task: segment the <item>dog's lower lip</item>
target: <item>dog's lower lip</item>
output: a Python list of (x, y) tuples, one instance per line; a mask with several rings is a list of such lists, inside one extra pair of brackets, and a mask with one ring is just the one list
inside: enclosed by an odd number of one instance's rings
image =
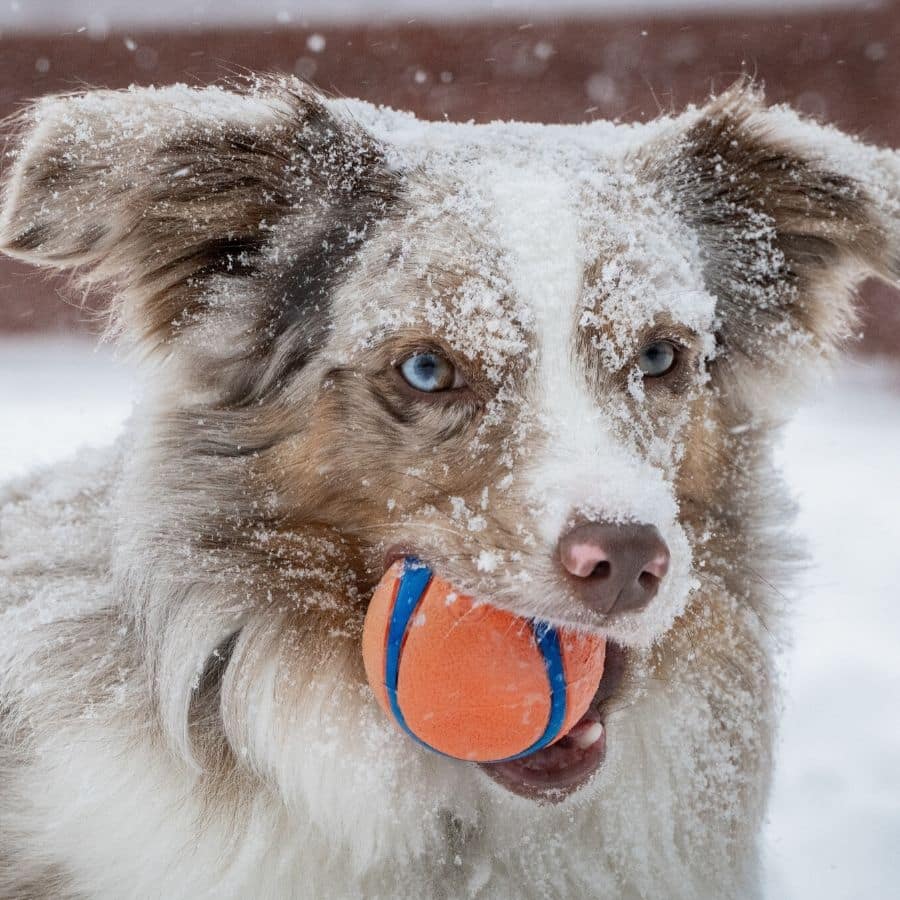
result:
[(556, 743), (527, 757), (500, 763), (482, 764), (482, 768), (495, 780), (513, 793), (530, 799), (548, 802), (558, 802), (589, 781), (604, 760), (606, 748), (606, 730), (595, 709), (590, 709), (566, 736)]

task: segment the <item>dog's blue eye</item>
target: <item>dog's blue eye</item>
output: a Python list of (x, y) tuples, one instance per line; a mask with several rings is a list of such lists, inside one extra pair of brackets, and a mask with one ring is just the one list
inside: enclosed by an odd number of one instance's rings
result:
[(447, 360), (435, 352), (423, 352), (410, 357), (401, 364), (400, 369), (401, 374), (408, 384), (417, 390), (428, 393), (443, 391), (459, 386), (459, 378), (453, 365)]
[(656, 341), (645, 346), (640, 352), (638, 360), (639, 367), (646, 377), (658, 377), (667, 373), (674, 367), (677, 357), (676, 345), (668, 341)]

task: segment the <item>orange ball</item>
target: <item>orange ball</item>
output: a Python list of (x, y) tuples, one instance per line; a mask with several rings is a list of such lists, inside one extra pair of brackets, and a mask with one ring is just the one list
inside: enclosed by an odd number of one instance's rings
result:
[(483, 762), (499, 761), (529, 754), (562, 738), (586, 712), (602, 678), (606, 640), (601, 636), (559, 629), (511, 614), (458, 593), (417, 560), (410, 558), (392, 564), (377, 588), (368, 608), (363, 634), (363, 657), (368, 680), (382, 709), (412, 737), (430, 749), (458, 759)]

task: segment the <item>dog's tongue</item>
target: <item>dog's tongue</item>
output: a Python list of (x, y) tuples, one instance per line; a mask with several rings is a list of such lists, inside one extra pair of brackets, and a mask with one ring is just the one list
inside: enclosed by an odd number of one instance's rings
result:
[(505, 762), (481, 764), (484, 770), (505, 787), (517, 794), (534, 799), (559, 799), (588, 780), (603, 760), (606, 746), (605, 728), (594, 708), (589, 710), (562, 739), (526, 757)]

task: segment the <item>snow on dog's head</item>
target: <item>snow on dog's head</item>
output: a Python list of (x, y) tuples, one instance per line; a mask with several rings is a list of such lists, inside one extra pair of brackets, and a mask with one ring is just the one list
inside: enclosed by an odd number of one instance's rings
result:
[[(527, 535), (530, 583), (523, 583), (516, 558), (501, 559), (509, 585), (503, 594), (515, 603), (516, 589), (534, 598), (527, 611), (532, 615), (597, 627), (624, 643), (651, 643), (682, 610), (690, 587), (691, 548), (680, 522), (674, 483), (682, 430), (687, 421), (687, 402), (678, 416), (661, 415), (655, 400), (658, 378), (674, 379), (676, 366), (683, 387), (702, 382), (702, 362), (711, 349), (714, 301), (702, 285), (700, 259), (687, 231), (632, 171), (591, 173), (575, 162), (558, 173), (538, 164), (491, 167), (484, 176), (513, 293), (527, 306), (533, 337), (526, 394), (517, 410), (531, 437), (520, 455), (524, 520), (534, 523)], [(651, 606), (617, 616), (598, 609), (593, 596), (574, 597), (560, 565), (560, 540), (580, 522), (637, 523), (655, 526), (672, 552), (672, 563)], [(641, 371), (641, 355), (649, 349), (674, 355), (660, 375)]]
[[(43, 265), (79, 268), (85, 279), (114, 287), (113, 325), (165, 364), (157, 372), (124, 497), (115, 575), (142, 644), (162, 731), (180, 755), (249, 767), (345, 831), (360, 797), (394, 781), (396, 773), (453, 772), (424, 800), (431, 809), (475, 810), (466, 770), (386, 739), (373, 719), (356, 644), (367, 599), (392, 556), (415, 551), (457, 587), (526, 616), (604, 631), (618, 644), (648, 651), (628, 682), (632, 695), (685, 681), (720, 659), (758, 678), (771, 608), (764, 586), (780, 559), (782, 508), (770, 499), (766, 453), (776, 396), (844, 335), (852, 318), (849, 289), (867, 271), (897, 278), (897, 159), (764, 103), (751, 89), (739, 88), (702, 108), (643, 126), (420, 123), (410, 116), (349, 101), (329, 101), (295, 81), (263, 80), (240, 90), (170, 88), (47, 99), (22, 118), (29, 131), (9, 172), (2, 236), (4, 250)], [(738, 756), (760, 757), (761, 728), (748, 727), (760, 691), (730, 672), (716, 682), (717, 701), (697, 695), (681, 733), (688, 758), (720, 752), (714, 771), (723, 774)], [(362, 774), (348, 793), (339, 761), (348, 741), (383, 778)], [(701, 788), (685, 778), (681, 807), (700, 802)]]
[[(682, 441), (713, 351), (714, 299), (704, 286), (699, 243), (659, 185), (644, 175), (641, 157), (628, 155), (629, 142), (568, 147), (552, 129), (506, 126), (518, 147), (505, 140), (478, 141), (478, 130), (446, 126), (446, 133), (427, 151), (426, 130), (392, 147), (392, 163), (406, 174), (401, 212), (360, 254), (358, 270), (334, 294), (332, 349), (343, 369), (360, 375), (388, 371), (382, 394), (392, 398), (382, 425), (360, 434), (358, 453), (368, 452), (365, 465), (356, 467), (359, 495), (382, 501), (373, 523), (360, 515), (355, 525), (368, 539), (416, 551), (460, 587), (520, 614), (603, 631), (624, 643), (650, 645), (682, 611), (692, 586), (690, 541), (681, 520), (675, 482), (683, 452)], [(594, 597), (563, 564), (559, 541), (586, 522), (654, 527), (669, 564), (655, 597), (623, 613), (615, 609), (616, 594)], [(415, 387), (404, 373), (408, 365), (438, 367), (445, 382)], [(376, 131), (402, 127), (404, 120), (359, 107), (354, 111)], [(328, 467), (341, 465), (330, 450)]]

